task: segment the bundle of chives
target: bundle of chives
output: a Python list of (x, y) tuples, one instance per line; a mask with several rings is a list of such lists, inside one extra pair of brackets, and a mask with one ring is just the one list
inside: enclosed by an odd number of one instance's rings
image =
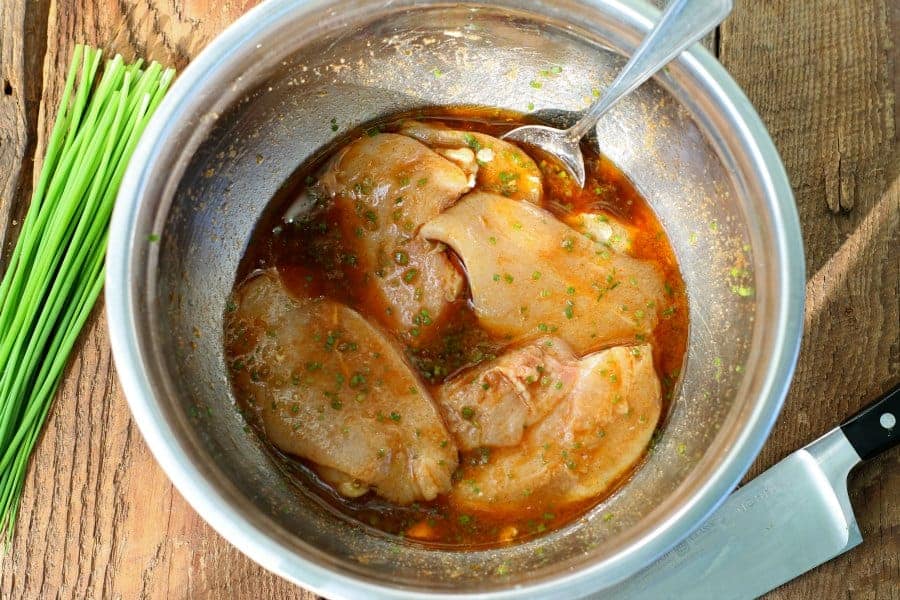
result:
[(100, 81), (95, 82), (102, 51), (78, 45), (75, 50), (33, 198), (0, 287), (0, 530), (12, 536), (28, 462), (73, 346), (103, 286), (104, 261), (110, 215), (126, 166), (141, 134), (175, 75), (155, 62), (144, 68), (141, 60), (127, 66), (120, 55), (106, 61)]

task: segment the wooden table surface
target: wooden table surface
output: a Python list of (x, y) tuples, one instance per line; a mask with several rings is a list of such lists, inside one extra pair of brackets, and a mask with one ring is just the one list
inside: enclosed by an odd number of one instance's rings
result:
[[(748, 476), (753, 476), (827, 430), (900, 378), (900, 152), (898, 148), (900, 75), (900, 0), (738, 0), (733, 14), (709, 43), (753, 102), (771, 132), (791, 179), (802, 224), (807, 260), (806, 330), (793, 387), (772, 435)], [(1, 559), (0, 598), (314, 598), (257, 566), (212, 531), (176, 492), (152, 458), (132, 420), (112, 366), (103, 308), (97, 307), (66, 376), (30, 468), (14, 543)], [(31, 194), (33, 166), (38, 165), (74, 43), (85, 42), (132, 57), (138, 55), (183, 67), (213, 36), (250, 7), (256, 0), (1, 0), (0, 13), (0, 248), (6, 257)], [(900, 451), (894, 450), (853, 472), (849, 491), (865, 540), (862, 545), (771, 593), (773, 599), (827, 598), (900, 599)]]

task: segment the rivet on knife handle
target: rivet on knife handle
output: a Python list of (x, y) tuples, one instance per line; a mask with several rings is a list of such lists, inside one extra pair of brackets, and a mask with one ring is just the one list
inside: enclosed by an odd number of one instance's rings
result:
[(900, 385), (897, 385), (878, 400), (871, 404), (843, 423), (840, 427), (862, 460), (867, 460), (897, 445), (900, 439)]

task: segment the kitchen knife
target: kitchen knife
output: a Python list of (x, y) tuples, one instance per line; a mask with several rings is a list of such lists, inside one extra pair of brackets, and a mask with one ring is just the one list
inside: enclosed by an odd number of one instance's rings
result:
[(793, 453), (732, 494), (706, 523), (658, 561), (598, 598), (687, 599), (743, 600), (757, 597), (858, 545), (862, 539), (847, 493), (847, 475), (857, 464), (897, 445), (900, 440), (900, 387), (899, 385), (841, 425), (800, 450)]

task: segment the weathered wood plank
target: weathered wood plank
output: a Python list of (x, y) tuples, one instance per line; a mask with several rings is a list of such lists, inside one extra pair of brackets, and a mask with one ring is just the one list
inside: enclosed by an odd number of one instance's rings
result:
[(37, 139), (37, 115), (41, 95), (42, 77), (29, 77), (28, 73), (40, 74), (46, 41), (47, 6), (41, 4), (15, 0), (10, 0), (0, 5), (0, 65), (0, 151), (0, 274), (4, 271), (12, 240), (16, 238), (32, 189), (32, 171)]
[[(897, 145), (898, 50), (891, 42), (900, 35), (900, 3), (887, 0), (842, 2), (838, 0), (742, 0), (719, 34), (720, 58), (745, 88), (771, 130), (794, 183), (809, 261), (807, 331), (796, 381), (782, 417), (753, 472), (761, 470), (824, 431), (900, 375), (898, 339), (900, 168)], [(217, 536), (173, 489), (155, 463), (132, 422), (113, 372), (102, 309), (97, 310), (67, 375), (29, 474), (16, 541), (0, 562), (0, 597), (9, 598), (84, 597), (313, 598), (261, 569)], [(182, 67), (220, 30), (255, 2), (226, 0), (5, 0), (0, 6), (0, 77), (9, 81), (13, 93), (0, 98), (0, 236), (26, 209), (31, 185), (31, 156), (40, 156), (73, 44), (86, 41), (130, 58), (138, 54)], [(900, 491), (897, 451), (864, 467), (852, 478), (851, 493), (866, 540), (862, 547), (773, 593), (774, 598), (843, 597), (898, 600)]]
[[(893, 1), (849, 2), (842, 0), (741, 2), (721, 30), (720, 59), (746, 91), (773, 135), (792, 181), (801, 220), (807, 257), (807, 292), (806, 331), (794, 384), (782, 415), (751, 476), (827, 430), (900, 378), (900, 251), (900, 191), (896, 96), (900, 7)], [(851, 495), (866, 541), (857, 549), (772, 593), (772, 598), (900, 598), (900, 568), (897, 550), (900, 546), (900, 452), (895, 450), (851, 476)]]

